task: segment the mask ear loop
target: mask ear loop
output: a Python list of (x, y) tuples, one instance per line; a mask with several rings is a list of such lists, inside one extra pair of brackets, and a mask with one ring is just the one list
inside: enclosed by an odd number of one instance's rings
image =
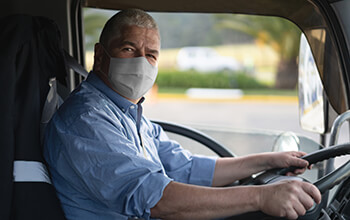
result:
[(103, 49), (105, 53), (106, 53), (109, 58), (113, 58), (112, 57), (108, 52), (107, 50), (102, 43), (99, 43)]
[[(104, 51), (110, 59), (112, 58), (102, 43), (99, 43), (103, 49)], [(102, 72), (101, 67), (99, 71), (108, 76), (110, 75), (108, 74), (106, 74), (103, 70)]]

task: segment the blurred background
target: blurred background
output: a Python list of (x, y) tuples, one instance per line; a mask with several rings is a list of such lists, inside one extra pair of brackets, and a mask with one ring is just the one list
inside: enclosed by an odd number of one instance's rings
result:
[[(187, 89), (192, 82), (184, 82), (180, 78), (186, 76), (187, 80), (192, 79), (197, 86), (202, 87), (237, 88), (250, 90), (257, 89), (282, 89), (295, 90), (297, 81), (297, 68), (296, 59), (299, 49), (300, 30), (292, 23), (282, 18), (260, 16), (221, 14), (161, 13), (151, 13), (159, 25), (161, 36), (161, 44), (162, 50), (159, 65), (159, 75), (157, 83), (160, 90), (169, 89)], [(92, 68), (93, 46), (97, 41), (103, 25), (107, 19), (115, 13), (114, 11), (97, 10), (86, 9), (84, 13), (85, 21), (85, 33), (87, 57), (87, 69)], [(217, 66), (209, 68), (209, 62), (200, 62), (210, 60)], [(232, 65), (228, 65), (230, 61), (236, 64), (236, 69)], [(192, 66), (185, 63), (186, 59)], [(206, 77), (200, 74), (206, 72)], [(205, 80), (215, 78), (216, 80)]]

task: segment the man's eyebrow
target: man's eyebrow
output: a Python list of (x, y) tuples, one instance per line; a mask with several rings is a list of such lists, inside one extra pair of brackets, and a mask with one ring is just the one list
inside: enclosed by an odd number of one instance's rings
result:
[(136, 47), (136, 44), (130, 41), (123, 41), (121, 44), (121, 46), (129, 45), (135, 47)]
[(159, 51), (155, 49), (153, 49), (147, 48), (150, 53), (157, 55), (159, 55)]
[[(121, 46), (129, 45), (135, 47), (137, 47), (136, 43), (129, 41), (123, 41), (121, 44)], [(155, 49), (147, 48), (147, 51), (153, 54), (158, 55), (159, 55), (159, 50)]]

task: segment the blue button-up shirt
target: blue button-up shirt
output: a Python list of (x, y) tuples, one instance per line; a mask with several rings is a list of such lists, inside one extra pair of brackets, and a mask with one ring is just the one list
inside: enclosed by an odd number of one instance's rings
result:
[(151, 122), (143, 116), (140, 117), (139, 126), (137, 126), (138, 114), (142, 109), (141, 104), (134, 104), (119, 95), (103, 83), (94, 73), (90, 73), (88, 78), (73, 92), (56, 113), (46, 128), (44, 154), (51, 173), (53, 182), (67, 218), (72, 219), (126, 219), (134, 217), (150, 219), (150, 209), (155, 206), (162, 196), (163, 190), (171, 180), (184, 183), (211, 186), (215, 165), (215, 159), (206, 157), (196, 156), (183, 149), (177, 142), (170, 140), (160, 126)]

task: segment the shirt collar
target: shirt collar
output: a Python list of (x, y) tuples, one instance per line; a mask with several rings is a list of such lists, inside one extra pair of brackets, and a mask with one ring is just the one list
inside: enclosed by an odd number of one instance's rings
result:
[[(88, 76), (86, 80), (86, 81), (92, 85), (104, 94), (116, 105), (124, 112), (125, 112), (132, 106), (136, 107), (136, 105), (120, 95), (116, 92), (107, 86), (96, 74), (91, 71)], [(143, 102), (144, 98), (142, 97), (139, 102), (140, 104)]]

